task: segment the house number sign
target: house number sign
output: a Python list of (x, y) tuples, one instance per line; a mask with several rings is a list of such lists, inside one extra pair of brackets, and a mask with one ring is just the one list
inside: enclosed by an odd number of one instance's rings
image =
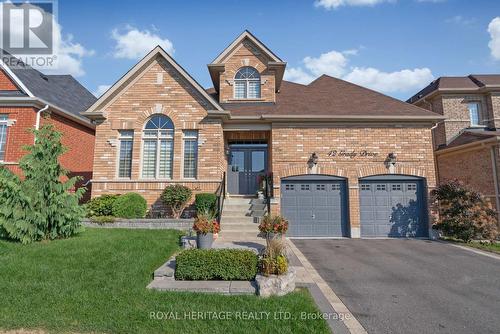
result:
[(376, 157), (380, 154), (378, 152), (374, 152), (366, 150), (346, 150), (342, 149), (344, 150), (331, 150), (328, 154), (329, 157), (336, 157), (353, 159), (358, 157), (363, 158), (371, 158)]

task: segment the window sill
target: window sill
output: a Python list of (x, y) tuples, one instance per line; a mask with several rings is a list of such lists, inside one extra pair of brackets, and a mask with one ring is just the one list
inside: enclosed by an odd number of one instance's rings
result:
[(226, 101), (231, 102), (262, 102), (267, 101), (263, 98), (244, 98), (240, 99), (234, 98), (233, 99), (229, 99)]

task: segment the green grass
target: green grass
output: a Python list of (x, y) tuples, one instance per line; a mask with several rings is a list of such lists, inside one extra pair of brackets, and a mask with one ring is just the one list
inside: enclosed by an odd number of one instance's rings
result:
[[(90, 229), (71, 239), (23, 245), (0, 240), (0, 328), (5, 329), (23, 328), (28, 329), (42, 329), (49, 332), (148, 333), (302, 333), (310, 332), (319, 333), (330, 332), (324, 320), (274, 320), (274, 312), (288, 312), (294, 318), (299, 318), (302, 312), (312, 313), (318, 311), (308, 291), (300, 290), (283, 297), (263, 299), (256, 296), (230, 296), (150, 291), (145, 288), (151, 280), (151, 273), (178, 249), (179, 231), (157, 230)], [(193, 312), (230, 312), (236, 318), (238, 312), (271, 312), (271, 320), (185, 320), (185, 313)], [(150, 318), (151, 312), (173, 312), (182, 319), (159, 320)]]
[(475, 241), (465, 242), (459, 239), (448, 237), (443, 237), (442, 239), (446, 241), (453, 242), (461, 245), (478, 249), (495, 253), (500, 254), (500, 242), (497, 242), (491, 243), (487, 241)]
[(472, 241), (472, 242), (467, 243), (463, 243), (463, 245), (479, 249), (495, 253), (500, 254), (500, 243), (489, 243)]

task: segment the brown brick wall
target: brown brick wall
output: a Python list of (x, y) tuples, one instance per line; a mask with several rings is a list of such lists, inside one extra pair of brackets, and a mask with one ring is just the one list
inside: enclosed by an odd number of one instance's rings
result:
[(6, 74), (3, 70), (0, 70), (0, 90), (10, 91), (14, 91), (19, 90), (18, 88), (13, 82)]
[[(434, 161), (430, 127), (406, 127), (382, 126), (378, 127), (358, 126), (313, 125), (273, 124), (272, 131), (272, 155), (276, 202), (275, 212), (279, 212), (280, 178), (293, 175), (307, 174), (307, 162), (310, 156), (314, 152), (319, 155), (318, 173), (346, 177), (348, 181), (349, 193), (350, 218), (352, 227), (359, 227), (358, 178), (373, 175), (389, 173), (383, 162), (389, 153), (393, 152), (397, 155), (396, 173), (426, 177), (429, 190), (435, 187), (436, 181), (434, 169)], [(346, 157), (332, 157), (328, 155), (331, 150), (343, 150), (359, 152), (364, 150), (377, 153), (377, 157), (356, 157), (351, 159)]]
[[(94, 140), (94, 130), (90, 129), (71, 120), (56, 114), (50, 113), (41, 118), (41, 124), (52, 123), (57, 130), (63, 133), (62, 140), (63, 145), (67, 147), (68, 151), (61, 156), (60, 161), (63, 167), (70, 171), (70, 176), (82, 176), (83, 180), (78, 183), (78, 185), (84, 184), (91, 179), (92, 175), (93, 154)], [(13, 170), (16, 174), (21, 175), (21, 171), (18, 165), (19, 160), (28, 152), (22, 148), (26, 145), (33, 145), (34, 141), (34, 136), (29, 130), (34, 128), (36, 123), (36, 113), (38, 109), (31, 107), (0, 107), (0, 114), (8, 114), (8, 118), (16, 122), (7, 128), (7, 139), (5, 159), (9, 169)], [(90, 198), (90, 191), (88, 191), (84, 199)]]
[(230, 55), (224, 60), (225, 67), (225, 71), (220, 74), (220, 89), (219, 98), (221, 103), (230, 102), (234, 101), (234, 86), (232, 82), (236, 73), (241, 67), (250, 66), (258, 70), (261, 76), (261, 101), (266, 102), (275, 102), (275, 80), (274, 71), (267, 70), (267, 62), (270, 60), (260, 52), (258, 50), (251, 42), (245, 40), (237, 50)]
[[(496, 206), (492, 158), (491, 157), (491, 147), (477, 147), (474, 149), (464, 150), (440, 154), (436, 156), (437, 168), (438, 168), (439, 182), (443, 183), (451, 180), (458, 179), (482, 194), (489, 199), (493, 207)], [(497, 170), (500, 166), (500, 161), (497, 161)], [(495, 149), (498, 151), (498, 147)]]
[(500, 96), (493, 94), (440, 94), (428, 100), (421, 101), (415, 105), (438, 113), (445, 116), (446, 120), (439, 124), (437, 128), (433, 130), (434, 138), (435, 148), (448, 143), (456, 137), (462, 130), (470, 127), (470, 117), (467, 104), (470, 102), (479, 102), (481, 105), (482, 118), (485, 126), (492, 127), (500, 125)]
[[(167, 184), (179, 183), (187, 185), (196, 192), (211, 192), (215, 191), (220, 182), (224, 164), (224, 142), (221, 121), (207, 118), (208, 105), (204, 99), (188, 82), (167, 63), (156, 61), (135, 79), (104, 110), (107, 119), (101, 124), (97, 126), (94, 160), (94, 171), (92, 197), (107, 193), (121, 193), (133, 191), (140, 193), (145, 197), (149, 205), (161, 206), (159, 199), (161, 192)], [(161, 113), (171, 118), (175, 126), (174, 141), (173, 180), (160, 180), (142, 179), (140, 172), (140, 164), (142, 152), (142, 130), (149, 117), (156, 113)], [(198, 129), (199, 140), (198, 155), (198, 175), (197, 180), (186, 180), (182, 178), (182, 131), (188, 129)], [(134, 139), (132, 169), (132, 176), (130, 180), (118, 179), (117, 170), (117, 163), (119, 146), (117, 140), (120, 129), (134, 130)], [(161, 83), (157, 83), (158, 75), (163, 77)]]

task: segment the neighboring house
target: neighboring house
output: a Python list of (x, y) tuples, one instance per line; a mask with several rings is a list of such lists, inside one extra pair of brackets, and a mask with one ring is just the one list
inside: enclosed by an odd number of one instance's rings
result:
[(443, 115), (445, 119), (437, 125), (433, 132), (437, 171), (439, 182), (455, 179), (459, 179), (484, 194), (490, 201), (493, 207), (500, 209), (499, 184), (499, 179), (498, 175), (500, 167), (499, 149), (500, 133), (497, 129), (500, 125), (500, 75), (471, 75), (463, 77), (442, 77), (434, 81), (418, 93), (411, 97), (407, 102)]
[(97, 122), (92, 196), (112, 193), (137, 192), (142, 194), (154, 210), (161, 208), (160, 195), (165, 186), (178, 183), (188, 186), (196, 192), (214, 192), (222, 181), (225, 173), (228, 195), (255, 195), (259, 187), (257, 176), (272, 172), (274, 187), (271, 210), (290, 219), (290, 235), (307, 237), (364, 236), (427, 236), (429, 226), (428, 191), (436, 186), (431, 129), (442, 117), (434, 113), (353, 84), (324, 75), (306, 86), (282, 80), (286, 63), (246, 30), (207, 66), (215, 88), (205, 90), (169, 55), (158, 46), (120, 79), (83, 114)]
[[(92, 176), (93, 155), (95, 127), (88, 119), (79, 114), (86, 109), (97, 99), (70, 75), (46, 75), (24, 64), (6, 53), (4, 53), (0, 65), (0, 163), (20, 175), (19, 160), (28, 152), (22, 147), (34, 144), (34, 136), (29, 130), (48, 123), (53, 124), (57, 130), (63, 133), (62, 142), (69, 150), (61, 156), (60, 163), (70, 172), (70, 176), (80, 176), (84, 178), (77, 185), (87, 184)], [(90, 190), (86, 196), (90, 198)]]

